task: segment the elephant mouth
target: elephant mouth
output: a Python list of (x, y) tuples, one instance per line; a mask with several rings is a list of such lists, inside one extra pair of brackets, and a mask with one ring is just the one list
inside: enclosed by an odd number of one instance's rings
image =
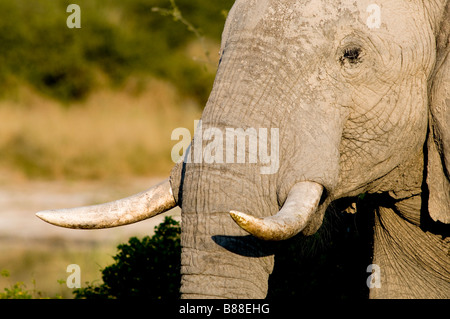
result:
[[(35, 214), (41, 219), (51, 224), (63, 227), (77, 229), (94, 229), (109, 228), (134, 223), (160, 214), (176, 206), (176, 202), (174, 198), (169, 179), (153, 187), (146, 191), (126, 198), (104, 204), (67, 209), (45, 211)], [(262, 219), (237, 211), (231, 211), (230, 215), (237, 224), (246, 231), (259, 239), (275, 241), (284, 240), (294, 236), (303, 230), (311, 220), (318, 207), (323, 191), (323, 186), (314, 182), (299, 182), (292, 187), (282, 208), (277, 214)]]

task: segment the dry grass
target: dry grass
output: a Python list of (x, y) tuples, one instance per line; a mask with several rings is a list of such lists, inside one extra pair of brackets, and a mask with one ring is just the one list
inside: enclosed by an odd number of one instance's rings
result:
[(172, 85), (152, 79), (146, 82), (130, 80), (121, 90), (103, 90), (95, 93), (82, 103), (63, 106), (58, 102), (45, 98), (25, 87), (20, 89), (16, 98), (0, 102), (0, 171), (30, 178), (39, 178), (58, 179), (62, 178), (77, 179), (120, 178), (126, 176), (167, 175), (173, 165), (169, 153), (176, 141), (171, 141), (171, 131), (177, 127), (186, 127), (193, 131), (193, 120), (200, 118), (200, 107), (190, 100), (181, 98)]

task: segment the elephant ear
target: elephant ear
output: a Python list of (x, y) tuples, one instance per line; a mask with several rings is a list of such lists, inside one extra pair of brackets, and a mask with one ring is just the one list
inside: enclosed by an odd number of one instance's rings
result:
[(436, 65), (431, 80), (429, 94), (430, 100), (429, 133), (427, 143), (427, 183), (429, 192), (428, 207), (430, 217), (435, 221), (439, 221), (448, 224), (450, 223), (450, 44), (449, 40), (450, 32), (450, 1), (447, 1), (439, 31), (436, 38)]

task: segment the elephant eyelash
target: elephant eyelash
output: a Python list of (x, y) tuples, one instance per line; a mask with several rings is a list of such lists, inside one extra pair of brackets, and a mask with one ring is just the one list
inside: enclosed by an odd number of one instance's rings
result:
[(362, 62), (362, 52), (361, 48), (353, 47), (352, 48), (348, 48), (344, 49), (343, 55), (341, 56), (339, 60), (342, 66), (348, 65), (346, 66), (356, 65)]

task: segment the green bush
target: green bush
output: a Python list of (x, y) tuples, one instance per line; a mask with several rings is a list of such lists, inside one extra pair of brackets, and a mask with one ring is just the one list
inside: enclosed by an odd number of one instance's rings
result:
[(4, 292), (0, 293), (0, 299), (32, 299), (32, 294), (26, 288), (25, 284), (22, 282), (17, 282), (9, 288), (4, 288)]
[(102, 274), (103, 284), (96, 286), (89, 283), (87, 287), (74, 290), (75, 299), (119, 299), (136, 298), (159, 299), (175, 299), (179, 297), (181, 248), (180, 243), (180, 224), (170, 217), (166, 217), (163, 223), (155, 227), (155, 234), (151, 237), (147, 236), (140, 240), (135, 237), (130, 238), (128, 244), (119, 244), (117, 255), (113, 257), (115, 263), (103, 269)]
[[(3, 292), (0, 291), (0, 299), (32, 299), (32, 292), (26, 289), (26, 285), (22, 282), (16, 282), (16, 283), (4, 288)], [(3, 277), (9, 277), (10, 275), (9, 271), (5, 270), (1, 270), (3, 271), (0, 271), (0, 276)]]
[(118, 85), (131, 76), (154, 76), (163, 78), (175, 84), (183, 94), (190, 95), (205, 103), (215, 75), (210, 71), (206, 71), (201, 62), (197, 62), (187, 55), (185, 48), (191, 41), (198, 41), (199, 34), (218, 42), (224, 22), (223, 9), (228, 10), (234, 1), (178, 0), (176, 4), (185, 19), (194, 25), (202, 27), (194, 32), (172, 17), (154, 11), (155, 6), (169, 11), (175, 3), (168, 0), (80, 0), (76, 2), (81, 7), (81, 29), (70, 29), (65, 25), (68, 14), (65, 9), (72, 1), (28, 0), (0, 0), (0, 65), (0, 95), (5, 96), (15, 84), (26, 82), (46, 94), (63, 101), (79, 100), (85, 97), (99, 85), (98, 75), (103, 74), (111, 85)]

